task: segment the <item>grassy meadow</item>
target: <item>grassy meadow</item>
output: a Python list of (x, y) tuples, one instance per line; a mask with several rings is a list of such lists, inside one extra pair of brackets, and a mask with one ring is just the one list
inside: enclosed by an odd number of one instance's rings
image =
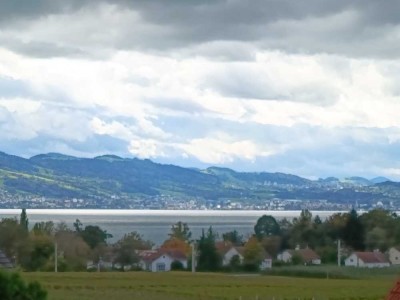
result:
[(134, 272), (118, 273), (114, 272), (94, 273), (85, 273), (23, 273), (22, 275), (27, 281), (38, 280), (49, 293), (48, 300), (69, 300), (74, 299), (87, 300), (91, 299), (100, 300), (104, 299), (108, 300), (143, 299), (147, 300), (214, 299), (260, 299), (350, 299), (382, 299), (393, 286), (396, 278), (392, 276), (385, 276), (374, 278), (350, 279), (303, 278), (271, 276), (219, 274), (178, 272), (160, 273)]

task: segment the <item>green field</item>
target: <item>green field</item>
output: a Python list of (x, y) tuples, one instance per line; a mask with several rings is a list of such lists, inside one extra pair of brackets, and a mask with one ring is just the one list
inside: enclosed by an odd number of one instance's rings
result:
[(194, 274), (184, 272), (156, 273), (136, 272), (116, 273), (22, 273), (23, 277), (29, 281), (38, 280), (48, 291), (50, 300), (91, 299), (100, 300), (104, 299), (108, 300), (143, 299), (148, 300), (167, 299), (243, 299), (322, 299), (384, 299), (384, 297), (394, 284), (395, 278), (380, 277), (375, 279), (371, 278), (365, 279), (315, 279), (286, 277), (198, 273)]

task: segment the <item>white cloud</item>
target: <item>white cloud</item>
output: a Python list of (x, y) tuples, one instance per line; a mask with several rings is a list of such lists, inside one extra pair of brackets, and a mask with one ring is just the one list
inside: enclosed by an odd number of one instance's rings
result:
[(254, 162), (257, 157), (272, 155), (275, 151), (275, 149), (264, 150), (253, 142), (249, 140), (235, 141), (224, 141), (220, 139), (212, 138), (200, 138), (191, 140), (188, 144), (182, 145), (181, 148), (188, 154), (195, 157), (202, 162), (212, 164), (225, 164), (230, 163), (237, 159), (253, 161)]
[[(362, 29), (365, 15), (360, 8), (331, 10), (327, 13), (299, 13), (299, 17), (277, 18), (270, 10), (260, 11), (259, 18), (242, 20), (246, 16), (234, 13), (241, 3), (233, 1), (234, 10), (227, 10), (222, 19), (208, 19), (206, 26), (241, 19), (243, 23), (219, 27), (229, 32), (203, 32), (203, 28), (184, 27), (185, 19), (172, 17), (170, 9), (159, 15), (146, 6), (134, 8), (111, 4), (83, 6), (78, 9), (18, 20), (5, 26), (0, 33), (0, 76), (18, 80), (28, 87), (23, 96), (11, 96), (0, 93), (0, 137), (23, 154), (18, 142), (45, 139), (36, 151), (47, 152), (46, 148), (65, 150), (71, 154), (91, 152), (113, 137), (120, 152), (141, 157), (174, 161), (179, 158), (205, 163), (265, 170), (274, 165), (273, 159), (277, 158), (277, 167), (296, 173), (296, 167), (320, 174), (327, 170), (338, 173), (343, 172), (349, 159), (355, 162), (351, 167), (368, 172), (378, 172), (377, 168), (359, 166), (367, 164), (366, 155), (351, 156), (369, 148), (370, 164), (376, 164), (386, 174), (396, 174), (397, 166), (388, 169), (393, 150), (399, 141), (400, 120), (399, 59), (389, 53), (396, 50), (392, 41), (398, 34), (398, 26), (384, 25), (374, 30), (371, 24)], [(391, 61), (379, 60), (379, 42), (383, 40), (394, 46), (386, 52)], [(189, 18), (183, 11), (201, 20), (197, 12), (180, 5), (177, 14)], [(388, 30), (384, 36), (377, 36), (386, 26)], [(362, 33), (353, 40), (352, 33)], [(333, 160), (322, 153), (329, 152)], [(334, 154), (330, 148), (338, 149)], [(210, 10), (207, 5), (201, 9)]]
[(148, 139), (138, 139), (136, 140), (132, 140), (129, 145), (129, 152), (139, 158), (145, 159), (146, 158), (155, 158), (164, 156), (164, 154), (158, 142), (154, 140)]

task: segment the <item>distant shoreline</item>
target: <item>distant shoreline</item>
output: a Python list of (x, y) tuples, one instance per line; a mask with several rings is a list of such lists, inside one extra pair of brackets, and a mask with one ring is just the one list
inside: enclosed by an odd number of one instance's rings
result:
[[(271, 215), (278, 217), (295, 217), (300, 215), (301, 210), (284, 210), (280, 211), (274, 210), (153, 210), (145, 209), (141, 210), (133, 209), (132, 210), (126, 209), (27, 209), (27, 214), (38, 215), (100, 215), (133, 216), (137, 215), (150, 216), (222, 216), (260, 216), (264, 214)], [(315, 211), (311, 210), (312, 215), (329, 216), (335, 213), (344, 213), (348, 211)], [(14, 215), (20, 213), (22, 209), (0, 209), (0, 215)]]

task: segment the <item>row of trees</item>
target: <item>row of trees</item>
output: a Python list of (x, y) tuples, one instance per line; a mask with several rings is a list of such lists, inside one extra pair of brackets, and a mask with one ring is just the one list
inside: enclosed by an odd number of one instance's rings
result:
[(284, 249), (292, 249), (297, 246), (314, 248), (317, 251), (325, 263), (334, 262), (337, 260), (337, 246), (336, 242), (340, 239), (342, 242), (343, 248), (349, 252), (353, 250), (373, 250), (378, 249), (385, 252), (391, 246), (400, 245), (400, 217), (396, 214), (386, 210), (380, 209), (375, 209), (360, 215), (359, 216), (354, 209), (347, 213), (337, 213), (332, 215), (323, 221), (317, 214), (314, 218), (309, 210), (302, 210), (300, 217), (296, 218), (291, 221), (285, 219), (278, 221), (271, 216), (264, 216), (259, 219), (255, 227), (255, 234), (264, 247), (270, 254), (274, 256), (280, 251)]
[[(244, 267), (248, 269), (256, 268), (259, 263), (263, 253), (267, 252), (271, 257), (276, 258), (277, 254), (285, 249), (304, 248), (308, 247), (314, 249), (321, 257), (323, 263), (337, 263), (337, 242), (341, 239), (342, 253), (348, 254), (352, 251), (376, 250), (385, 251), (391, 247), (400, 245), (400, 217), (395, 213), (381, 209), (375, 209), (360, 215), (353, 209), (346, 213), (335, 213), (323, 221), (317, 214), (315, 218), (309, 210), (303, 210), (298, 218), (277, 220), (273, 216), (265, 215), (259, 218), (254, 228), (254, 234), (246, 240), (235, 230), (222, 235), (223, 240), (237, 246), (244, 246)], [(215, 270), (221, 264), (216, 263), (215, 255), (216, 249), (209, 246), (214, 242), (219, 238), (212, 234), (211, 227), (206, 235), (202, 236), (199, 242), (199, 270)], [(230, 261), (232, 269), (237, 265), (237, 261)], [(301, 263), (301, 259), (294, 262)], [(208, 256), (208, 261), (203, 258)]]
[[(322, 221), (318, 215), (314, 217), (308, 210), (303, 210), (299, 217), (290, 221), (286, 219), (278, 220), (271, 216), (265, 215), (258, 219), (254, 229), (255, 234), (245, 237), (234, 230), (218, 236), (211, 227), (204, 231), (196, 242), (197, 248), (197, 270), (211, 271), (218, 270), (222, 263), (222, 258), (217, 248), (217, 242), (222, 241), (237, 246), (242, 246), (244, 250), (244, 265), (249, 269), (254, 268), (259, 264), (266, 252), (275, 257), (282, 250), (295, 248), (296, 246), (312, 248), (318, 252), (324, 263), (337, 262), (337, 247), (336, 242), (339, 238), (347, 250), (370, 250), (379, 249), (385, 252), (390, 246), (400, 245), (400, 217), (395, 214), (385, 210), (372, 210), (359, 216), (355, 210), (345, 213), (337, 213)], [(101, 260), (113, 261), (121, 266), (131, 266), (137, 264), (139, 260), (137, 250), (153, 249), (154, 245), (151, 241), (146, 240), (137, 232), (126, 233), (118, 242), (111, 244), (107, 241), (113, 236), (98, 226), (89, 225), (85, 226), (77, 219), (71, 230), (65, 223), (54, 224), (52, 221), (35, 223), (29, 231), (29, 220), (24, 209), (19, 220), (15, 218), (5, 218), (0, 221), (0, 248), (23, 269), (32, 271), (43, 270), (52, 270), (54, 266), (54, 255), (58, 255), (58, 267), (59, 271), (68, 270), (82, 270), (86, 268), (86, 261), (91, 260), (95, 263)], [(161, 248), (179, 250), (190, 257), (191, 253), (192, 234), (188, 225), (182, 222), (178, 222), (172, 226), (167, 240), (162, 244)], [(232, 268), (237, 267), (239, 263), (236, 258), (231, 264)], [(57, 254), (55, 254), (55, 245), (57, 245)]]

